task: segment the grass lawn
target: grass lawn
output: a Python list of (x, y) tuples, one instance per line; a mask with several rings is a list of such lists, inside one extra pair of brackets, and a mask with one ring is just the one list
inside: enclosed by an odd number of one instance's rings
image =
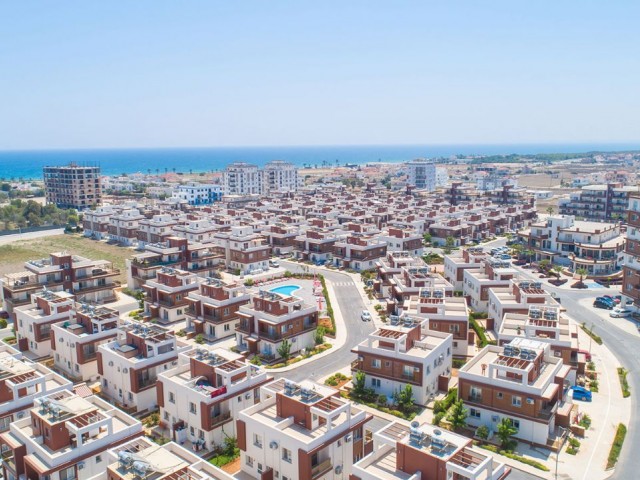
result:
[(209, 459), (209, 462), (215, 466), (221, 467), (230, 463), (240, 456), (240, 449), (236, 448), (233, 455), (229, 455), (223, 454), (218, 455)]
[(79, 235), (67, 235), (63, 234), (27, 240), (17, 241), (10, 244), (0, 246), (0, 275), (24, 270), (23, 265), (25, 261), (44, 258), (48, 258), (50, 252), (67, 251), (73, 254), (84, 256), (94, 260), (106, 260), (112, 262), (115, 268), (119, 268), (121, 272), (118, 279), (126, 284), (125, 258), (130, 258), (134, 251), (129, 248), (112, 245), (85, 238)]

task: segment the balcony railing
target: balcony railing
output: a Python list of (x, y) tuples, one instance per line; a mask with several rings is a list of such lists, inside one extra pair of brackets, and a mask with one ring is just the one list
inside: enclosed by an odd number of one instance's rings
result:
[(227, 413), (222, 413), (218, 415), (214, 416), (211, 417), (211, 425), (215, 426), (226, 422), (230, 420), (231, 418), (231, 413), (229, 412), (225, 412)]
[(331, 459), (329, 458), (318, 464), (316, 466), (312, 466), (311, 471), (311, 475), (312, 479), (318, 477), (332, 469), (332, 466)]
[(469, 395), (468, 397), (468, 401), (478, 403), (482, 403), (482, 396), (480, 395)]

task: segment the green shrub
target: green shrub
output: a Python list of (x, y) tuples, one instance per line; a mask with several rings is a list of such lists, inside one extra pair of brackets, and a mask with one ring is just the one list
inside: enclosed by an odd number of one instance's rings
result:
[(580, 426), (586, 429), (589, 429), (591, 424), (591, 418), (589, 415), (585, 414), (584, 414), (578, 423)]
[(459, 369), (467, 363), (467, 359), (455, 358), (452, 360), (452, 364), (453, 368)]
[(627, 370), (621, 367), (620, 366), (617, 370), (620, 383), (623, 396), (625, 398), (629, 397), (631, 393), (630, 392), (629, 385), (627, 379), (627, 374), (628, 374)]
[(566, 453), (572, 455), (576, 455), (578, 451), (579, 450), (571, 446), (568, 446), (566, 449)]
[(482, 448), (490, 451), (494, 453), (498, 453), (509, 458), (531, 466), (542, 471), (549, 471), (549, 468), (543, 464), (539, 462), (534, 460), (505, 450), (501, 450), (497, 447), (493, 445), (489, 444), (478, 445)]
[(576, 449), (580, 447), (581, 443), (579, 440), (573, 437), (570, 437), (568, 440), (569, 445), (574, 448), (576, 448)]
[(437, 426), (439, 426), (443, 418), (445, 417), (446, 413), (441, 411), (434, 415), (432, 423)]
[(607, 469), (613, 468), (617, 462), (622, 447), (624, 442), (627, 431), (625, 424), (620, 423), (617, 428), (615, 437), (609, 453), (607, 464)]
[(476, 430), (476, 436), (484, 440), (487, 440), (489, 436), (489, 430), (487, 426), (485, 425), (480, 425)]
[(0, 329), (4, 329), (8, 327), (7, 326), (8, 324), (6, 319), (2, 318), (0, 318)]
[(205, 341), (204, 336), (203, 334), (197, 334), (194, 340), (196, 344), (204, 344)]

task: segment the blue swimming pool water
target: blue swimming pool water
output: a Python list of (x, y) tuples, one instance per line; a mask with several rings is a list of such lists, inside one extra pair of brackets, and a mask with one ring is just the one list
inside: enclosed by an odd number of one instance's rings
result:
[(300, 286), (296, 285), (281, 285), (283, 286), (276, 287), (270, 290), (272, 292), (284, 295), (292, 295), (293, 292), (301, 288)]

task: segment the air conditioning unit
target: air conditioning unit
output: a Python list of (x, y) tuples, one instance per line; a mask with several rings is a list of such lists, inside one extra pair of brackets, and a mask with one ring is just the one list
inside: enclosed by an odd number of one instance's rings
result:
[(17, 419), (21, 419), (25, 416), (25, 412), (18, 412), (17, 415)]
[(272, 450), (274, 450), (278, 449), (279, 445), (277, 441), (273, 440), (275, 441), (271, 441), (269, 445)]
[(534, 403), (534, 399), (532, 398), (527, 398), (526, 403), (530, 405), (533, 405)]
[(85, 462), (83, 461), (80, 462), (79, 461), (77, 465), (78, 469), (78, 470), (82, 470), (85, 466)]
[(342, 473), (343, 469), (342, 465), (337, 465), (334, 470), (335, 473), (339, 475), (340, 474)]
[(349, 434), (344, 437), (345, 438), (345, 442), (350, 443), (352, 439), (352, 435), (350, 434)]
[(250, 399), (252, 394), (250, 393), (252, 392), (247, 392), (245, 395), (245, 399), (249, 400)]
[(113, 361), (109, 361), (109, 364), (107, 364), (111, 367), (115, 366), (114, 365), (114, 362)]
[(127, 374), (129, 372), (128, 368), (125, 368), (122, 370), (124, 374)]

